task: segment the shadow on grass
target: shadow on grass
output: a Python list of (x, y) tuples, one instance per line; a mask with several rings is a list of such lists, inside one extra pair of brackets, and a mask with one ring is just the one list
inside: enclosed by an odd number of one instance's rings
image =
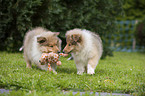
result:
[[(77, 69), (76, 68), (66, 67), (60, 67), (62, 68), (57, 68), (56, 71), (59, 75), (59, 73), (74, 74), (77, 74)], [(100, 69), (96, 68), (94, 76), (96, 74), (101, 74), (99, 75), (105, 74), (108, 72), (104, 69)], [(42, 70), (36, 66), (34, 64), (32, 67), (32, 70), (38, 70), (42, 72), (46, 72), (48, 71)], [(86, 72), (82, 73), (87, 75), (87, 73)], [(88, 74), (88, 76), (92, 76), (90, 75)]]
[[(32, 65), (32, 68), (30, 68), (30, 69), (32, 69), (32, 70), (38, 70), (42, 72), (47, 72), (48, 71), (42, 70), (35, 65)], [(29, 69), (29, 68), (28, 69)]]
[[(56, 71), (58, 73), (63, 73), (72, 74), (72, 73), (76, 74), (77, 72), (75, 68), (72, 68), (68, 67), (70, 68), (62, 67), (61, 68), (57, 68)], [(34, 65), (33, 64), (31, 69), (34, 70), (38, 70), (42, 72), (46, 72), (48, 71), (42, 70), (36, 66)]]
[(67, 68), (61, 67), (63, 68), (57, 68), (56, 72), (57, 71), (59, 73), (65, 73), (70, 74), (75, 73), (76, 75), (77, 72), (75, 68)]
[(108, 72), (104, 69), (97, 69), (96, 67), (95, 74), (101, 74), (99, 75), (104, 74)]
[[(58, 68), (57, 71), (58, 73), (62, 73), (73, 74), (77, 74), (77, 69), (73, 68), (69, 68), (71, 67), (67, 68)], [(102, 75), (107, 73), (108, 72), (104, 69), (96, 69), (95, 72), (94, 76), (95, 75), (97, 74)], [(85, 72), (82, 74), (86, 74), (86, 76), (93, 76), (91, 75), (90, 75)]]

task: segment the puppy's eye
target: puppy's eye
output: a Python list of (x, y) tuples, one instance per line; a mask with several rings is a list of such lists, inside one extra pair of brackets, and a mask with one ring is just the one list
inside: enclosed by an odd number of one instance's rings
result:
[(71, 44), (68, 45), (71, 46)]
[(50, 46), (48, 47), (52, 47), (54, 46)]
[(76, 44), (75, 40), (73, 43), (72, 41), (72, 45), (76, 45)]
[(40, 43), (40, 44), (45, 42), (45, 40), (42, 40), (38, 42)]

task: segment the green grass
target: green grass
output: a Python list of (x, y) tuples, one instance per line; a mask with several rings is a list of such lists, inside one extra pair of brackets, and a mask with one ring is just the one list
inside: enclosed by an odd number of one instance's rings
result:
[(30, 69), (27, 69), (26, 66), (22, 53), (16, 53), (0, 52), (0, 87), (2, 88), (14, 90), (15, 91), (9, 92), (10, 96), (15, 96), (19, 94), (23, 95), (27, 95), (34, 96), (34, 95), (41, 96), (46, 96), (50, 95), (54, 96), (58, 95), (63, 96), (63, 91), (68, 91), (70, 92), (66, 95), (72, 95), (72, 91), (77, 91), (82, 92), (80, 91), (91, 92), (97, 92), (124, 93), (138, 95), (145, 95), (145, 54), (139, 53), (114, 52), (114, 57), (108, 57), (105, 59), (100, 61), (96, 69), (96, 74), (94, 75), (89, 75), (85, 74), (81, 75), (76, 75), (77, 71), (75, 66), (74, 61), (67, 61), (67, 58), (61, 57), (62, 65), (58, 66), (57, 70), (58, 74), (57, 75), (50, 72), (43, 71), (38, 69), (35, 65), (31, 66), (34, 68)]

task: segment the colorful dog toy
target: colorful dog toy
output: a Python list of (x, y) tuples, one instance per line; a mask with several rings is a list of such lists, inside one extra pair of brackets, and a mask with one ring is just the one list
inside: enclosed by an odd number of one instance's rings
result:
[(51, 71), (52, 71), (51, 65), (49, 64), (54, 64), (54, 63), (59, 66), (61, 65), (61, 61), (59, 61), (59, 56), (67, 56), (68, 54), (59, 53), (59, 55), (55, 53), (51, 52), (52, 53), (42, 53), (42, 55), (39, 61), (41, 65), (48, 64), (48, 70)]

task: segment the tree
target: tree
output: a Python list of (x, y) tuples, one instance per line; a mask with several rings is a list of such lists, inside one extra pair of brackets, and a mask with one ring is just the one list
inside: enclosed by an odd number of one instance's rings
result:
[(123, 9), (125, 13), (125, 16), (123, 17), (119, 17), (120, 20), (121, 18), (121, 20), (125, 18), (126, 19), (131, 20), (140, 19), (144, 19), (145, 13), (145, 6), (144, 8), (145, 4), (145, 0), (124, 0)]
[(64, 39), (64, 35), (66, 31), (74, 28), (80, 28), (89, 30), (98, 33), (101, 37), (103, 41), (104, 47), (104, 52), (105, 52), (103, 56), (112, 55), (112, 51), (109, 48), (110, 44), (104, 42), (108, 40), (107, 39), (106, 36), (111, 33), (113, 34), (117, 29), (115, 22), (115, 18), (122, 13), (122, 1), (120, 0), (34, 0), (36, 1), (28, 0), (19, 0), (15, 1), (7, 0), (2, 0), (4, 1), (0, 1), (2, 7), (1, 8), (1, 13), (2, 23), (0, 26), (0, 34), (2, 34), (0, 38), (0, 43), (2, 47), (0, 49), (1, 50), (4, 48), (9, 51), (14, 51), (18, 50), (19, 47), (22, 46), (22, 42), (24, 37), (24, 34), (30, 29), (37, 26), (41, 26), (53, 31), (61, 32), (60, 36), (63, 40)]

